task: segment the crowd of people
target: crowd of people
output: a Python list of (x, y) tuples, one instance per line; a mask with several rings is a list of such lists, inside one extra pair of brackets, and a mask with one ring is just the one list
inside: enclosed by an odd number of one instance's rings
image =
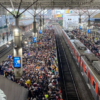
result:
[[(62, 94), (60, 86), (60, 80), (58, 68), (57, 54), (56, 47), (55, 36), (54, 31), (53, 29), (49, 30), (45, 30), (43, 34), (40, 34), (36, 44), (33, 47), (33, 44), (28, 47), (23, 47), (23, 74), (21, 78), (19, 79), (15, 79), (14, 73), (13, 58), (13, 57), (8, 58), (8, 60), (2, 62), (2, 64), (0, 66), (1, 73), (5, 75), (5, 77), (17, 83), (22, 86), (23, 86), (29, 90), (28, 99), (26, 100), (63, 100), (62, 98)], [(1, 71), (3, 70), (4, 72)]]

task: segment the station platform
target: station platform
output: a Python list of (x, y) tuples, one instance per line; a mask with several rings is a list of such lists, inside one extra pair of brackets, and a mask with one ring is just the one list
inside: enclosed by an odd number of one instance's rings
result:
[[(1, 70), (5, 72), (1, 72), (1, 74), (5, 76), (8, 79), (12, 81), (13, 81), (21, 86), (26, 88), (29, 91), (28, 98), (33, 98), (41, 100), (49, 98), (50, 100), (58, 98), (59, 99), (63, 100), (62, 98), (62, 94), (61, 89), (59, 85), (59, 83), (60, 79), (58, 70), (57, 53), (56, 48), (55, 37), (54, 30), (45, 30), (45, 31), (43, 34), (39, 34), (38, 37), (37, 43), (32, 44), (28, 45), (25, 45), (23, 48), (23, 74), (21, 78), (19, 79), (15, 79), (14, 76), (13, 56), (12, 54), (11, 58), (8, 58), (2, 62), (1, 66)], [(27, 37), (28, 42), (33, 40), (31, 39), (33, 38), (28, 37), (30, 38)], [(2, 81), (2, 85), (4, 83), (5, 85), (5, 81)], [(8, 99), (6, 100), (12, 100), (10, 99), (12, 98)], [(7, 95), (6, 91), (5, 94)], [(21, 100), (23, 99), (18, 99)], [(16, 86), (17, 88), (17, 85)], [(2, 89), (3, 91), (3, 88)], [(13, 93), (12, 94), (13, 96)], [(39, 99), (40, 98), (42, 99)]]

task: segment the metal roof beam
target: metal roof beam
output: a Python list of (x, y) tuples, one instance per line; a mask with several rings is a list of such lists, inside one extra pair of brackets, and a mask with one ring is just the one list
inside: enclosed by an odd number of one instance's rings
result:
[(23, 11), (23, 12), (18, 15), (19, 16), (22, 14), (31, 7), (39, 0), (37, 0), (34, 2)]
[(19, 12), (22, 2), (22, 0), (20, 0), (20, 5), (19, 3), (18, 11), (16, 16), (18, 16)]

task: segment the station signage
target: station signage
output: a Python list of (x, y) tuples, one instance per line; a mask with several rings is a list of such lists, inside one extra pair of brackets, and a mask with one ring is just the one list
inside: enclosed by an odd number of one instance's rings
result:
[(21, 58), (19, 57), (14, 57), (14, 68), (20, 68), (21, 66)]
[(42, 34), (42, 30), (41, 31), (40, 29), (39, 34)]
[(8, 55), (9, 60), (11, 57), (11, 55)]
[(80, 25), (79, 27), (80, 31), (82, 29)]
[(36, 37), (33, 37), (33, 43), (34, 43), (38, 42), (36, 41)]
[(88, 33), (91, 33), (90, 29), (88, 29)]

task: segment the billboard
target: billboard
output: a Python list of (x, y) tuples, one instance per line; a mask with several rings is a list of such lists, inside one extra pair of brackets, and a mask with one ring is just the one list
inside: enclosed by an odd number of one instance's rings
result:
[(61, 14), (57, 14), (56, 17), (63, 17), (63, 15)]
[(66, 9), (66, 14), (72, 14), (73, 12), (73, 11), (68, 9), (67, 11)]
[(19, 57), (14, 57), (14, 68), (20, 68), (21, 66), (21, 58)]
[(63, 17), (63, 14), (58, 14), (54, 15), (54, 18), (59, 18)]

